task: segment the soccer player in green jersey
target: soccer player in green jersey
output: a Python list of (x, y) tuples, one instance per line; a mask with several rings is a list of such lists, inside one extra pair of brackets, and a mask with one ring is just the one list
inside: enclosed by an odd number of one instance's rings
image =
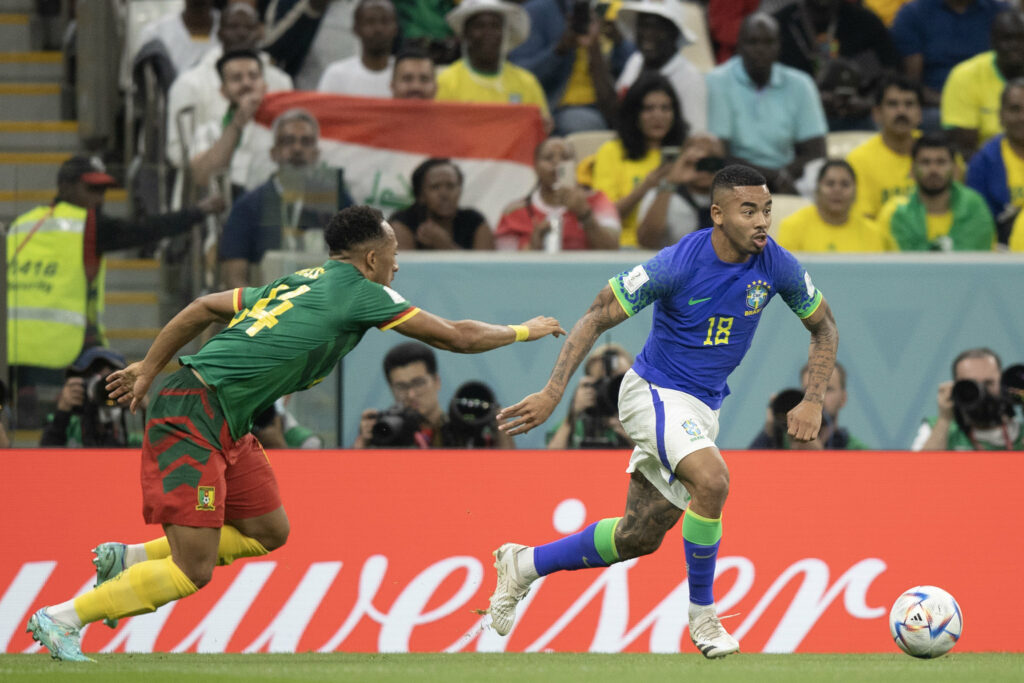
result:
[(242, 288), (199, 297), (173, 318), (159, 333), (144, 359), (108, 376), (110, 394), (135, 410), (157, 375), (180, 349), (215, 321), (228, 324), (197, 353), (178, 359), (183, 367), (168, 378), (151, 404), (142, 454), (143, 511), (146, 522), (163, 524), (165, 536), (143, 544), (104, 543), (96, 548), (97, 587), (72, 600), (39, 609), (29, 620), (28, 631), (59, 660), (92, 661), (81, 652), (79, 628), (102, 618), (112, 625), (121, 617), (144, 613), (194, 593), (210, 581), (214, 566), (242, 558), (262, 555), (283, 545), (289, 535), (289, 524), (268, 459), (257, 439), (250, 432), (254, 418), (281, 396), (319, 383), (371, 328), (392, 329), (438, 348), (463, 353), (478, 353), (513, 343), (566, 334), (555, 318), (540, 316), (519, 325), (496, 325), (473, 320), (449, 321), (413, 306), (389, 286), (397, 269), (397, 242), (392, 227), (373, 209), (363, 206), (341, 210), (324, 230), (330, 258), (321, 266), (300, 271), (260, 288)]

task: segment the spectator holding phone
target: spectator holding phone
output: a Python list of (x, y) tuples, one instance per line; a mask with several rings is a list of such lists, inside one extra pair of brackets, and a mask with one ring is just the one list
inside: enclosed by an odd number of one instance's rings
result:
[(644, 196), (668, 176), (671, 165), (663, 159), (662, 148), (671, 148), (677, 152), (687, 135), (689, 123), (683, 118), (674, 87), (664, 76), (654, 72), (643, 74), (627, 92), (621, 104), (617, 138), (604, 143), (595, 154), (592, 187), (605, 193), (615, 204), (622, 222), (620, 246), (632, 248), (638, 247), (637, 228), (639, 220), (639, 205)]
[(661, 153), (666, 164), (671, 164), (668, 173), (658, 184), (656, 188), (647, 192), (640, 205), (639, 214), (641, 218), (637, 230), (638, 246), (651, 249), (660, 249), (673, 244), (686, 234), (711, 224), (710, 208), (711, 204), (710, 187), (715, 173), (725, 166), (725, 148), (721, 141), (713, 135), (703, 133), (692, 136), (682, 148), (662, 148)]
[(590, 249), (618, 249), (621, 227), (619, 216), (614, 204), (600, 191), (588, 190), (577, 185), (575, 177), (576, 162), (572, 148), (564, 138), (552, 137), (543, 141), (535, 148), (534, 161), (537, 183), (529, 195), (508, 205), (504, 210), (496, 231), (496, 248), (508, 250), (543, 250), (549, 252)]

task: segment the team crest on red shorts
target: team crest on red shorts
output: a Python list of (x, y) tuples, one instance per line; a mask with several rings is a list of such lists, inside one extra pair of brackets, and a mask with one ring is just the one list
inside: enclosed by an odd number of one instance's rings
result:
[(211, 486), (198, 486), (198, 503), (195, 510), (202, 511), (215, 511), (215, 487)]

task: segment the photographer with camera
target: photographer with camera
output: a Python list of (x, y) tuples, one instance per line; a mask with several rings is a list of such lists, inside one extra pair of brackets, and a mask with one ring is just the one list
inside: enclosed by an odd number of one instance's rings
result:
[(492, 390), (482, 382), (467, 382), (457, 389), (446, 413), (440, 402), (441, 379), (438, 374), (436, 354), (429, 346), (411, 340), (393, 347), (384, 357), (383, 370), (395, 401), (394, 405), (386, 410), (369, 409), (362, 412), (359, 433), (353, 444), (354, 448), (388, 447), (393, 448), (515, 448), (514, 438), (498, 430), (495, 418), (499, 408)]
[(592, 351), (584, 366), (585, 375), (578, 385), (566, 417), (548, 436), (547, 449), (583, 448), (632, 448), (634, 444), (626, 434), (618, 417), (618, 391), (625, 373), (633, 363), (633, 357), (619, 344), (606, 344)]
[(868, 450), (868, 446), (850, 434), (846, 428), (839, 426), (839, 413), (847, 402), (846, 377), (845, 367), (837, 361), (826, 388), (822, 406), (822, 423), (817, 437), (807, 442), (794, 441), (787, 435), (787, 414), (801, 402), (809, 382), (809, 367), (805, 364), (800, 373), (801, 388), (786, 388), (772, 396), (769, 403), (765, 425), (747, 448), (752, 449), (800, 449), (823, 450)]
[(1003, 371), (999, 356), (991, 349), (980, 347), (962, 351), (952, 363), (953, 380), (941, 382), (937, 392), (938, 416), (924, 420), (911, 447), (913, 451), (944, 450), (1024, 450), (1024, 429), (1016, 408), (1024, 399), (1024, 365), (1015, 365)]
[[(91, 347), (83, 352), (67, 370), (67, 378), (60, 392), (55, 413), (49, 415), (43, 431), (40, 447), (136, 447), (142, 444), (141, 430), (128, 431), (126, 411), (109, 394), (106, 387), (106, 378), (109, 374), (126, 366), (126, 361), (120, 353), (106, 347)], [(145, 419), (145, 414), (143, 409), (143, 424)]]

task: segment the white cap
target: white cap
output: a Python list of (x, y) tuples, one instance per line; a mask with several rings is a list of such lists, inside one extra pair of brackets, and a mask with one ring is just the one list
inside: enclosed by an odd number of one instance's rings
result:
[(458, 6), (446, 14), (446, 21), (459, 38), (463, 37), (465, 24), (468, 18), (477, 14), (488, 12), (494, 12), (502, 15), (505, 21), (504, 26), (507, 47), (511, 49), (525, 42), (530, 33), (530, 22), (529, 15), (520, 5), (502, 0), (463, 0)]
[(616, 22), (626, 37), (635, 42), (637, 15), (642, 14), (651, 14), (663, 17), (673, 23), (680, 32), (681, 45), (696, 42), (696, 35), (685, 25), (685, 9), (681, 0), (627, 0), (622, 2), (616, 18)]

